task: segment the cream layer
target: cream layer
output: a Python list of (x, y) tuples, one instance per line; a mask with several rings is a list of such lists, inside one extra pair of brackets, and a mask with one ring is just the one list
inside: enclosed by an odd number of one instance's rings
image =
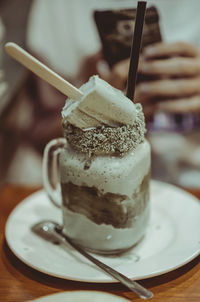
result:
[(74, 184), (84, 186), (93, 187), (93, 186), (103, 193), (107, 193), (108, 192), (118, 194), (124, 194), (131, 198), (134, 191), (141, 183), (144, 177), (149, 172), (151, 160), (150, 157), (150, 146), (147, 140), (146, 140), (138, 146), (135, 150), (128, 153), (122, 157), (110, 156), (98, 156), (93, 158), (89, 169), (85, 170), (84, 167), (86, 158), (84, 154), (75, 152), (69, 145), (61, 152), (60, 157), (61, 169), (60, 174), (62, 183), (72, 182)]
[(140, 215), (136, 216), (133, 220), (132, 227), (128, 228), (115, 228), (111, 225), (107, 225), (103, 224), (99, 225), (95, 223), (82, 214), (76, 213), (71, 211), (65, 207), (63, 207), (63, 223), (64, 227), (63, 231), (71, 238), (75, 240), (80, 245), (91, 250), (102, 253), (107, 253), (111, 252), (113, 253), (122, 251), (127, 249), (131, 247), (137, 243), (144, 235), (149, 221), (150, 209), (149, 203), (144, 209)]

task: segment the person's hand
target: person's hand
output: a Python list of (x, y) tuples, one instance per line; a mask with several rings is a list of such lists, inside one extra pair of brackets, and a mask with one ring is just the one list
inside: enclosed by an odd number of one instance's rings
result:
[[(148, 117), (152, 115), (157, 109), (174, 112), (185, 112), (200, 111), (200, 53), (195, 47), (187, 43), (166, 43), (162, 42), (157, 44), (152, 45), (145, 48), (139, 62), (138, 71), (140, 76), (151, 78), (151, 80), (140, 82), (136, 87), (135, 97), (134, 100), (142, 103), (145, 114)], [(125, 90), (127, 80), (129, 65), (129, 58), (114, 65), (111, 71), (106, 74), (101, 76), (112, 85), (121, 90)]]
[(153, 77), (153, 81), (142, 82), (137, 85), (135, 98), (143, 103), (146, 114), (152, 114), (154, 111), (159, 109), (167, 111), (183, 113), (184, 112), (193, 112), (200, 111), (200, 53), (195, 47), (187, 43), (166, 43), (162, 42), (145, 48), (141, 57), (138, 71), (143, 75)]
[(98, 66), (98, 73), (102, 79), (103, 79), (109, 83), (114, 87), (123, 91), (125, 90), (126, 86), (127, 79), (128, 75), (129, 65), (129, 59), (125, 59), (117, 63), (110, 69), (105, 61), (101, 61), (99, 65)]

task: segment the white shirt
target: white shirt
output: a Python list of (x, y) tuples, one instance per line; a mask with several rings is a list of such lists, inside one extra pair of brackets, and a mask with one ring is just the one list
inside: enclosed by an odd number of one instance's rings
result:
[[(81, 63), (84, 58), (97, 52), (101, 48), (101, 44), (93, 17), (93, 13), (95, 9), (130, 8), (137, 7), (137, 0), (50, 0), (36, 0), (33, 4), (29, 18), (27, 37), (27, 44), (30, 50), (39, 55), (45, 58), (51, 68), (64, 75), (72, 77), (76, 77)], [(185, 41), (190, 42), (200, 47), (200, 22), (199, 18), (200, 6), (200, 0), (152, 0), (147, 3), (148, 6), (155, 5), (159, 11), (160, 19), (161, 32), (163, 40), (168, 42), (179, 41)]]

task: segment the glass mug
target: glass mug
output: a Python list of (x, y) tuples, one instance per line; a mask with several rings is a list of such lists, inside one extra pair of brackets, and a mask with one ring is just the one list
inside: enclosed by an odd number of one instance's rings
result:
[(150, 164), (150, 145), (146, 140), (133, 151), (121, 157), (104, 155), (94, 157), (88, 165), (84, 164), (88, 161), (85, 154), (73, 150), (64, 138), (58, 138), (49, 142), (45, 147), (43, 161), (43, 177), (44, 187), (49, 197), (53, 204), (62, 209), (63, 223), (63, 232), (71, 238), (75, 242), (89, 251), (104, 254), (114, 254), (124, 252), (139, 242), (144, 235), (148, 224), (150, 210), (149, 203)]

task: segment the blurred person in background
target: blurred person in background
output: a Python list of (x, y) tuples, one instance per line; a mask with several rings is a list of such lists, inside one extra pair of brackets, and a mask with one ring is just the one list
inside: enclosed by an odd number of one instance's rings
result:
[[(135, 100), (142, 103), (147, 121), (148, 133), (153, 152), (153, 177), (182, 185), (193, 183), (194, 177), (180, 181), (179, 164), (183, 166), (195, 166), (195, 172), (199, 173), (200, 167), (198, 157), (199, 152), (196, 144), (200, 146), (199, 137), (194, 134), (195, 139), (189, 145), (185, 134), (190, 133), (200, 125), (200, 43), (200, 24), (199, 17), (200, 1), (196, 0), (189, 1), (183, 0), (172, 1), (166, 0), (153, 0), (148, 2), (148, 6), (153, 5), (157, 8), (160, 19), (160, 27), (162, 38), (162, 42), (145, 47), (141, 54), (139, 66), (139, 73), (145, 76), (153, 76), (156, 80), (139, 82), (136, 88)], [(59, 0), (35, 0), (30, 11), (27, 38), (27, 46), (28, 50), (55, 71), (78, 87), (93, 74), (97, 74), (117, 88), (125, 90), (129, 64), (129, 59), (122, 60), (110, 68), (104, 58), (102, 50), (102, 46), (93, 16), (94, 10), (130, 8), (137, 7), (137, 1), (115, 0), (100, 1), (92, 0), (75, 0), (71, 1)], [(32, 141), (41, 154), (46, 143), (52, 138), (62, 135), (61, 126), (61, 117), (60, 113), (66, 98), (47, 83), (34, 76), (34, 80), (31, 90), (33, 94), (34, 110), (35, 117), (30, 137)], [(196, 152), (194, 156), (188, 157), (188, 153)], [(180, 150), (185, 151), (180, 155)]]
[[(162, 0), (158, 1), (154, 0), (148, 2), (148, 6), (154, 5), (157, 9), (159, 14), (162, 42), (153, 44), (144, 48), (140, 58), (139, 73), (145, 76), (153, 76), (156, 80), (139, 82), (136, 88), (135, 100), (142, 103), (148, 125), (148, 135), (152, 145), (153, 155), (153, 163), (152, 167), (153, 177), (182, 185), (198, 185), (195, 180), (200, 168), (200, 146), (200, 139), (197, 134), (200, 123), (200, 23), (198, 13), (200, 6), (200, 2), (196, 0), (189, 1), (183, 0), (172, 1)], [(54, 69), (78, 87), (93, 74), (98, 74), (117, 88), (125, 90), (129, 64), (129, 59), (122, 60), (110, 68), (104, 59), (102, 51), (102, 46), (93, 17), (94, 10), (109, 9), (131, 8), (137, 5), (137, 1), (123, 1), (109, 0), (100, 2), (94, 0), (56, 1), (36, 0), (33, 5), (29, 21), (29, 28), (27, 40), (29, 49), (47, 63)], [(63, 103), (62, 97), (57, 99), (48, 93), (47, 84), (43, 83), (40, 89), (43, 101), (47, 107), (52, 106), (53, 111), (57, 106), (59, 113)], [(188, 178), (184, 176), (184, 168), (188, 172), (188, 166), (194, 168), (193, 173)], [(38, 124), (38, 132), (43, 129)], [(183, 168), (179, 176), (180, 167)], [(46, 131), (44, 122), (44, 132)]]

